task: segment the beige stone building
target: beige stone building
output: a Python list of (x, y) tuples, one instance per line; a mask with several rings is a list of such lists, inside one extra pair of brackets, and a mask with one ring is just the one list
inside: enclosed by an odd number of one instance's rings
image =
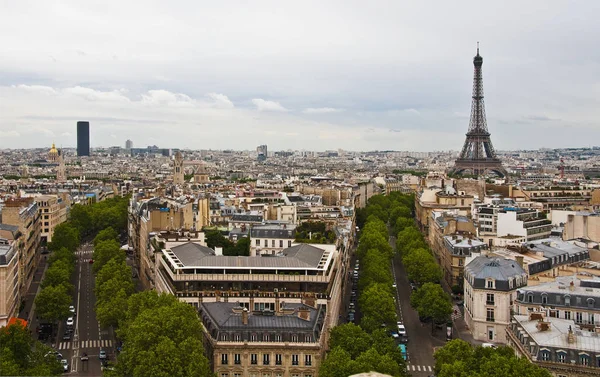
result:
[(40, 215), (37, 203), (31, 198), (16, 198), (7, 200), (2, 211), (2, 223), (18, 227), (19, 231), (22, 235), (22, 240), (18, 243), (19, 259), (19, 289), (21, 296), (25, 295), (30, 285), (40, 260), (41, 255), (39, 251), (41, 236), (41, 226)]
[(17, 316), (21, 297), (19, 290), (19, 256), (18, 252), (17, 241), (21, 236), (16, 226), (0, 224), (0, 327), (6, 326), (9, 319)]
[(567, 221), (564, 225), (564, 229), (563, 238), (567, 240), (581, 238), (596, 242), (600, 242), (600, 216), (598, 213), (580, 212), (582, 213), (569, 214), (567, 217)]
[(431, 226), (432, 219), (431, 212), (437, 210), (457, 210), (457, 215), (471, 217), (471, 210), (474, 199), (473, 195), (468, 195), (462, 192), (458, 192), (451, 187), (446, 187), (445, 189), (439, 188), (426, 188), (416, 195), (415, 202), (415, 215), (418, 225), (425, 234), (429, 234), (429, 227)]
[(67, 216), (69, 204), (60, 197), (56, 195), (39, 195), (34, 197), (39, 209), (41, 226), (41, 243), (44, 244), (51, 242), (53, 233), (56, 226), (66, 221), (67, 220)]

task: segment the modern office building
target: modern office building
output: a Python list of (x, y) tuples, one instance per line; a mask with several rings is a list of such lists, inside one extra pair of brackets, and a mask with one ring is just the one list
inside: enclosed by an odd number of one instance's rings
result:
[(90, 129), (89, 122), (85, 121), (77, 121), (77, 156), (90, 156)]
[(133, 141), (129, 139), (127, 141), (126, 139), (125, 147), (127, 150), (131, 150), (133, 147)]

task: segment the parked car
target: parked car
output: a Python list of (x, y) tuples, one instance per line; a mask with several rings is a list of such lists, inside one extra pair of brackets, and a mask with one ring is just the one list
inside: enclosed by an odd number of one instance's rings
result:
[(71, 339), (71, 332), (65, 332), (62, 339), (66, 341), (72, 340)]
[(63, 367), (64, 372), (68, 372), (69, 370), (69, 365), (67, 360), (66, 359), (62, 359), (60, 362)]
[(66, 322), (66, 325), (69, 326), (73, 326), (74, 324), (74, 319), (73, 317), (69, 317)]
[(395, 290), (397, 287), (397, 285), (395, 281), (392, 285), (392, 286)]
[(100, 360), (104, 360), (107, 359), (106, 351), (102, 349), (101, 349), (99, 353), (99, 358)]
[(355, 318), (355, 317), (354, 313), (349, 313), (347, 317), (348, 322), (354, 322)]
[(397, 322), (398, 332), (399, 335), (402, 336), (406, 336), (406, 329), (402, 322)]
[(351, 302), (349, 305), (349, 309), (355, 309), (355, 303)]
[(69, 305), (69, 309), (70, 313), (72, 313), (74, 317), (75, 315), (75, 308), (72, 304), (70, 307)]
[(88, 361), (89, 359), (88, 354), (84, 352), (81, 357), (80, 360), (83, 361)]

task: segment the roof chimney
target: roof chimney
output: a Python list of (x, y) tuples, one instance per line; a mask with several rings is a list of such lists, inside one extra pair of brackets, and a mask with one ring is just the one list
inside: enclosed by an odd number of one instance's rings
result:
[(524, 256), (519, 256), (521, 255), (515, 257), (515, 258), (517, 262), (521, 268), (524, 268)]
[(569, 344), (571, 344), (575, 343), (575, 336), (572, 330), (572, 328), (573, 327), (569, 326), (569, 332), (568, 330), (567, 340)]
[(299, 307), (297, 312), (298, 316), (298, 318), (302, 319), (306, 321), (310, 321), (310, 308), (306, 306), (302, 305), (304, 306)]
[(570, 291), (574, 291), (575, 290), (575, 286), (573, 281), (571, 281), (570, 284), (569, 289)]
[(245, 308), (244, 309), (242, 312), (242, 324), (244, 325), (248, 325), (248, 319), (249, 315), (248, 310), (249, 309)]

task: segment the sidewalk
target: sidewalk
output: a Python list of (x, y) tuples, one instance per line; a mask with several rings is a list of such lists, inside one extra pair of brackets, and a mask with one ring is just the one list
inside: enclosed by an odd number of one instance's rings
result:
[(41, 255), (41, 258), (33, 279), (26, 295), (23, 299), (25, 304), (18, 317), (27, 321), (29, 329), (32, 331), (32, 335), (37, 341), (37, 335), (34, 331), (40, 323), (35, 315), (35, 299), (40, 289), (40, 284), (45, 274), (47, 267), (48, 267), (47, 260), (50, 254)]

